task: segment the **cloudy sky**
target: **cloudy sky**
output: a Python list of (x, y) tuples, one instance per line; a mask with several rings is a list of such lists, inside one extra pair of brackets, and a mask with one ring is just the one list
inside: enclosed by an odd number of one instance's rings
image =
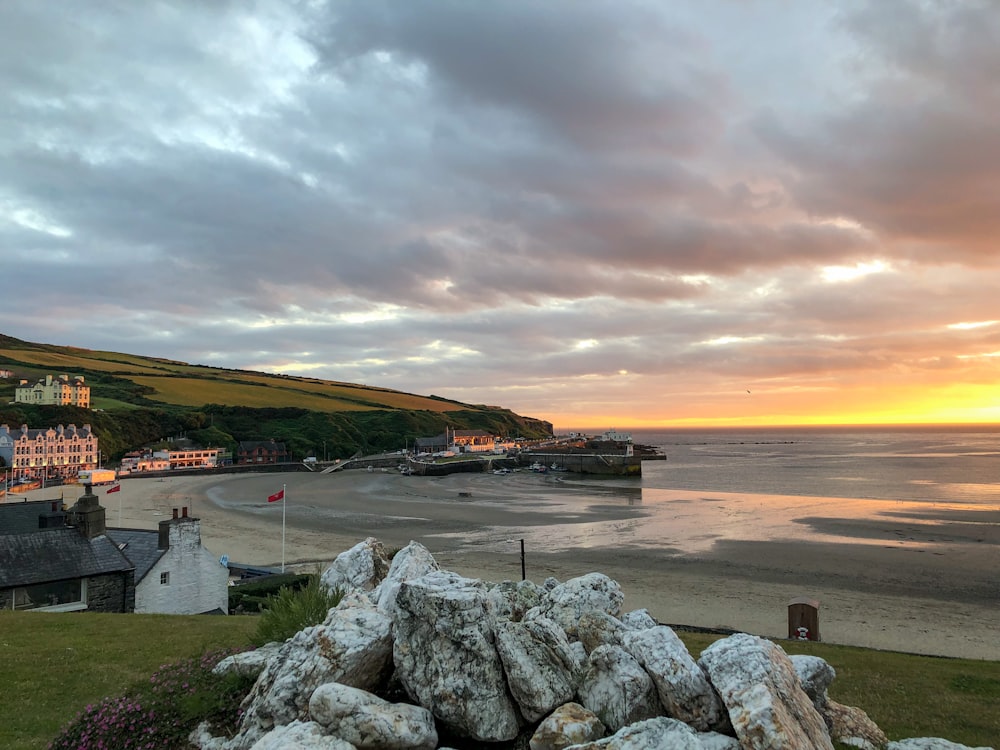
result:
[(1000, 8), (994, 0), (671, 0), (371, 0), (98, 2), (7, 0), (0, 5), (0, 243), (5, 333), (26, 340), (173, 358), (200, 364), (314, 376), (509, 407), (564, 428), (872, 422), (1000, 421)]

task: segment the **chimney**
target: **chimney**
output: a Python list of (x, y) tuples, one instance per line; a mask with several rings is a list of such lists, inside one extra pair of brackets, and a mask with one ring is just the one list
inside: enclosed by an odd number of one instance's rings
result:
[(61, 510), (61, 501), (51, 501), (51, 507), (50, 511), (44, 512), (39, 515), (38, 527), (40, 529), (62, 528), (65, 524), (66, 514)]
[(77, 528), (84, 537), (89, 540), (106, 533), (106, 511), (99, 503), (98, 497), (93, 495), (91, 485), (85, 485), (85, 494), (79, 498), (74, 506), (67, 511), (66, 519), (67, 523)]
[(178, 517), (178, 509), (173, 507), (172, 512), (172, 517), (175, 521)]
[(171, 521), (169, 520), (161, 520), (158, 525), (158, 550), (164, 550), (169, 549), (169, 536)]
[(188, 509), (186, 506), (182, 508), (182, 517), (187, 519), (188, 515)]

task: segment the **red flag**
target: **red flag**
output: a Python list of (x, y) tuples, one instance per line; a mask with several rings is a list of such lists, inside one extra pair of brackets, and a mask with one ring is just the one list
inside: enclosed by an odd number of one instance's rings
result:
[(122, 489), (120, 484), (117, 484), (107, 489), (106, 494), (115, 493), (113, 492), (118, 492)]
[(283, 500), (284, 494), (284, 488), (282, 490), (272, 495), (268, 495), (268, 502), (275, 502)]

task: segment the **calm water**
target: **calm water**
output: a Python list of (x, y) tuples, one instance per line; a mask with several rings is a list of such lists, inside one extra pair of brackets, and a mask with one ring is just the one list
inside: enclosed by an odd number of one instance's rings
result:
[(634, 442), (656, 446), (667, 456), (666, 462), (644, 462), (642, 488), (870, 499), (902, 500), (994, 505), (1000, 501), (1000, 429), (973, 431), (914, 429), (892, 431), (859, 429), (720, 430), (662, 432), (632, 431)]
[[(530, 503), (533, 511), (579, 513), (574, 519), (522, 531), (537, 545), (554, 550), (593, 547), (660, 549), (668, 547), (681, 553), (706, 552), (721, 542), (804, 541), (885, 546), (887, 542), (937, 550), (942, 543), (979, 545), (988, 536), (992, 540), (1000, 503), (1000, 431), (763, 429), (659, 432), (632, 430), (634, 442), (658, 447), (668, 460), (643, 462), (642, 478), (596, 478), (571, 475), (547, 477), (541, 486), (527, 475), (516, 475), (505, 481), (512, 503)], [(598, 520), (592, 515), (628, 505), (635, 515)]]

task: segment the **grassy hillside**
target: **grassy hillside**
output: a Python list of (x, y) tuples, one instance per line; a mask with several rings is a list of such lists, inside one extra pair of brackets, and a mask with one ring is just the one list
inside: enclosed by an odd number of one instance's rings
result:
[[(396, 450), (412, 444), (415, 439), (441, 433), (446, 428), (488, 430), (539, 438), (551, 432), (551, 424), (497, 407), (469, 404), (364, 385), (188, 364), (166, 359), (34, 343), (0, 335), (0, 368), (13, 371), (15, 377), (0, 384), (0, 423), (37, 427), (61, 424), (91, 424), (101, 440), (102, 454), (113, 459), (128, 450), (170, 437), (186, 436), (202, 445), (234, 449), (239, 441), (276, 439), (287, 444), (296, 459), (311, 455), (345, 458), (358, 451)], [(60, 407), (35, 407), (11, 404), (18, 379), (33, 381), (58, 374), (83, 375), (90, 387), (94, 411)]]
[[(15, 371), (16, 376), (28, 379), (39, 379), (48, 374), (83, 374), (89, 382), (96, 375), (110, 376), (139, 386), (134, 392), (145, 403), (182, 406), (199, 406), (209, 403), (223, 403), (227, 405), (278, 408), (291, 406), (331, 412), (380, 409), (426, 410), (436, 412), (460, 411), (470, 408), (467, 404), (369, 386), (315, 379), (195, 365), (169, 360), (109, 352), (31, 343), (0, 335), (0, 366)], [(98, 378), (92, 386), (96, 392), (110, 378)]]

